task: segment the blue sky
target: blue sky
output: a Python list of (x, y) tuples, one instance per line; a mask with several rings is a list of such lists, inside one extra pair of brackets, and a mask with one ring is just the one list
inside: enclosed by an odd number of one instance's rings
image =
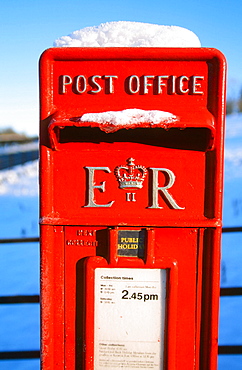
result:
[(222, 51), (226, 56), (228, 64), (229, 95), (238, 90), (242, 84), (242, 0), (236, 0), (151, 0), (147, 1), (139, 0), (124, 0), (116, 2), (109, 0), (7, 0), (0, 3), (1, 21), (0, 28), (2, 36), (1, 41), (0, 76), (1, 80), (0, 87), (0, 129), (6, 127), (12, 127), (19, 132), (24, 132), (32, 135), (38, 133), (38, 61), (41, 54), (44, 50), (52, 46), (54, 41), (61, 36), (67, 35), (76, 30), (89, 26), (95, 26), (105, 22), (125, 20), (165, 25), (175, 25), (190, 29), (199, 37), (203, 47), (214, 47)]

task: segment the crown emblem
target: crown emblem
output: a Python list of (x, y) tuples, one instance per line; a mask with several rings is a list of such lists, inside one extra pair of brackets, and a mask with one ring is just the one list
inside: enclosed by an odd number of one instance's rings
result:
[(146, 167), (145, 167), (141, 165), (135, 165), (134, 163), (135, 159), (131, 158), (127, 159), (127, 165), (125, 166), (117, 166), (114, 171), (115, 174), (119, 182), (119, 185), (120, 189), (132, 188), (136, 188), (140, 189), (143, 187), (143, 183), (148, 171), (147, 171)]

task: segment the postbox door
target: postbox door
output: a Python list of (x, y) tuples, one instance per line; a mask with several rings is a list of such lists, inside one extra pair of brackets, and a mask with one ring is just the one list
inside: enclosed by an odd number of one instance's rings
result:
[[(132, 338), (133, 343), (130, 348), (123, 337), (114, 337), (112, 318), (99, 322), (99, 318), (105, 312), (119, 310), (120, 316), (124, 317), (123, 324), (121, 319), (115, 325), (125, 325), (125, 317), (129, 314), (137, 318), (134, 327), (138, 334), (137, 325), (143, 326), (141, 321), (145, 320), (144, 329), (150, 327), (150, 337), (155, 329), (152, 315), (153, 305), (162, 304), (162, 316), (156, 319), (161, 335), (160, 340), (156, 345), (162, 355), (159, 365), (159, 369), (171, 369), (180, 368), (193, 369), (194, 363), (199, 363), (199, 354), (200, 332), (202, 283), (201, 279), (204, 229), (190, 228), (157, 228), (150, 230), (142, 230), (146, 235), (147, 246), (142, 257), (126, 255), (118, 256), (119, 252), (118, 234), (137, 231), (141, 229), (120, 228), (110, 229), (80, 226), (82, 227), (65, 227), (65, 271), (66, 275), (65, 284), (65, 363), (68, 368), (72, 368), (76, 363), (77, 368), (92, 369), (104, 369), (104, 357), (113, 365), (114, 357), (112, 351), (108, 352), (108, 343), (113, 344), (112, 349), (115, 343), (126, 348), (120, 355), (121, 359), (126, 357), (126, 351), (130, 352), (130, 363), (135, 360), (136, 352), (141, 352), (142, 366), (146, 366), (144, 346), (138, 344), (141, 338)], [(144, 277), (142, 289), (141, 282), (137, 281), (140, 269), (146, 269), (148, 274), (152, 271), (162, 274), (163, 286), (158, 288), (155, 282), (153, 291), (148, 278), (146, 285)], [(113, 243), (112, 252), (114, 257), (110, 259), (109, 242)], [(157, 364), (157, 351), (153, 353), (153, 365)], [(102, 276), (115, 277), (108, 282), (100, 276)], [(98, 326), (102, 332), (101, 340), (98, 335)], [(127, 278), (126, 282), (123, 276)]]

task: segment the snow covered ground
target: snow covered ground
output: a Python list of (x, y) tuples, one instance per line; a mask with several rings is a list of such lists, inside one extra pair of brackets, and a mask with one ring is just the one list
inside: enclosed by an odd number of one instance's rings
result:
[[(0, 238), (29, 237), (38, 236), (38, 173), (37, 160), (22, 166), (17, 166), (13, 169), (0, 171), (0, 202), (1, 206), (0, 221)], [(39, 294), (39, 252), (37, 243), (30, 243), (26, 244), (0, 244), (0, 295)], [(242, 226), (242, 114), (235, 114), (227, 117), (225, 164), (224, 220), (224, 226)], [(39, 350), (39, 304), (16, 304), (14, 305), (0, 305), (0, 351)], [(242, 233), (223, 234), (221, 287), (242, 286), (241, 262), (242, 258)], [(242, 345), (242, 297), (222, 297), (220, 313), (220, 332), (219, 341), (220, 345), (235, 344)], [(17, 360), (11, 361), (5, 360), (0, 362), (0, 370), (25, 370), (29, 369), (34, 370), (39, 369), (39, 360)], [(242, 355), (228, 356), (220, 355), (219, 360), (219, 370), (231, 369), (235, 370), (242, 369)]]
[[(226, 125), (225, 156), (225, 180), (224, 199), (223, 226), (242, 226), (242, 194), (241, 190), (242, 186), (242, 114), (235, 114), (227, 116)], [(221, 284), (222, 287), (242, 287), (242, 272), (241, 268), (242, 254), (242, 233), (227, 233), (223, 234), (222, 247)], [(219, 344), (222, 345), (242, 345), (242, 296), (236, 297), (221, 297), (220, 310), (220, 323)], [(219, 370), (234, 369), (242, 369), (242, 355), (226, 356), (222, 354), (219, 358)]]
[[(30, 163), (7, 170), (0, 171), (0, 202), (1, 206), (0, 221), (0, 238), (36, 237), (39, 233), (38, 228), (38, 166), (37, 161)], [(39, 252), (38, 243), (30, 243), (24, 244), (21, 243), (17, 244), (0, 244), (0, 295), (32, 295), (39, 294)], [(0, 306), (0, 351), (39, 350), (39, 304), (8, 304)], [(14, 369), (19, 370), (32, 370), (39, 369), (39, 359), (32, 360), (4, 360), (0, 361), (0, 370)]]

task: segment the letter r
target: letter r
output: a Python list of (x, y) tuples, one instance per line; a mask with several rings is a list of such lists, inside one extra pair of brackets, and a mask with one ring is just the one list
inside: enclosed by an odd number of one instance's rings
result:
[[(174, 185), (175, 179), (175, 175), (171, 170), (164, 168), (150, 168), (152, 171), (152, 205), (147, 208), (156, 209), (163, 209), (159, 205), (158, 199), (159, 191), (162, 192), (163, 195), (170, 206), (174, 209), (185, 209), (185, 207), (180, 207), (173, 198), (171, 194), (169, 193), (167, 189), (169, 189)], [(159, 172), (161, 172), (165, 173), (168, 177), (168, 183), (164, 186), (159, 186), (158, 181), (158, 176)]]

